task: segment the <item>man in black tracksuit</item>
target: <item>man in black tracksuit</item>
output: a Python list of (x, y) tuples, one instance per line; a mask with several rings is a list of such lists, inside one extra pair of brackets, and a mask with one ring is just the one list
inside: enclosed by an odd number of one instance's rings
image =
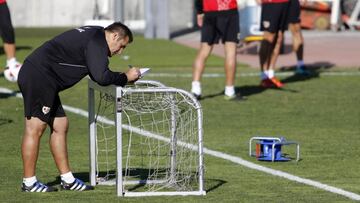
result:
[(120, 54), (128, 44), (132, 42), (133, 38), (132, 34), (128, 27), (118, 22), (116, 22), (105, 28), (94, 26), (86, 26), (70, 30), (46, 42), (27, 57), (20, 71), (18, 79), (18, 84), (23, 95), (24, 100), (25, 118), (25, 130), (22, 143), (22, 155), (24, 171), (23, 177), (22, 191), (31, 192), (49, 192), (56, 191), (56, 188), (45, 185), (37, 180), (35, 174), (36, 162), (38, 155), (40, 139), (48, 124), (51, 128), (50, 145), (51, 151), (60, 174), (62, 188), (68, 190), (77, 190), (81, 191), (93, 189), (93, 187), (85, 184), (80, 180), (74, 177), (70, 169), (68, 161), (66, 137), (68, 128), (68, 120), (62, 107), (58, 92), (69, 88), (88, 75), (100, 85), (108, 85), (112, 84), (120, 86), (124, 86), (127, 82), (136, 81), (140, 76), (140, 72), (138, 68), (131, 68), (126, 73), (112, 72), (108, 67), (109, 62), (108, 58), (118, 53)]

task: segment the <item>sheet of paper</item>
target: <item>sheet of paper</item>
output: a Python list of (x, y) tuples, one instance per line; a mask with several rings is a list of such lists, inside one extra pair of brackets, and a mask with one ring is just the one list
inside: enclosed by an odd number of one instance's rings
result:
[(146, 73), (147, 75), (147, 72), (151, 69), (149, 68), (140, 68), (141, 76), (142, 78)]

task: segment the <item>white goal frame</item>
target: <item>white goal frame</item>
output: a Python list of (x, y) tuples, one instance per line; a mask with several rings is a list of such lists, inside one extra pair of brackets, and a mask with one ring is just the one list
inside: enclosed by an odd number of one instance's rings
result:
[[(205, 195), (204, 184), (203, 140), (202, 117), (202, 111), (200, 103), (190, 93), (180, 89), (168, 87), (157, 81), (137, 81), (136, 84), (148, 84), (156, 88), (125, 88), (113, 85), (107, 86), (101, 86), (90, 79), (88, 81), (88, 88), (89, 132), (89, 150), (90, 170), (89, 179), (92, 186), (96, 186), (96, 164), (97, 160), (96, 153), (96, 135), (97, 131), (95, 105), (95, 91), (96, 91), (112, 95), (115, 101), (115, 114), (116, 142), (116, 184), (117, 196), (166, 196), (183, 195), (181, 196), (190, 195)], [(124, 191), (124, 185), (129, 184), (134, 184), (134, 181), (124, 181), (122, 172), (123, 166), (122, 162), (123, 158), (122, 149), (123, 145), (122, 140), (122, 129), (127, 127), (122, 124), (122, 104), (121, 99), (124, 94), (130, 94), (133, 92), (137, 93), (141, 92), (154, 93), (158, 92), (181, 93), (190, 99), (195, 105), (196, 112), (198, 117), (197, 122), (198, 129), (197, 131), (198, 141), (197, 145), (178, 141), (174, 138), (170, 139), (149, 132), (146, 136), (150, 136), (156, 139), (166, 142), (170, 141), (172, 146), (180, 145), (193, 151), (197, 151), (198, 158), (198, 188), (193, 191), (152, 191), (144, 192)], [(173, 162), (176, 162), (176, 151), (171, 157), (171, 170), (177, 170), (173, 168)], [(173, 121), (171, 125), (176, 125)]]

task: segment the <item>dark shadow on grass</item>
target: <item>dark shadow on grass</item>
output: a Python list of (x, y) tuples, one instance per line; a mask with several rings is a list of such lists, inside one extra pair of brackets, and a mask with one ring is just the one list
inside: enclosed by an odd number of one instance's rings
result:
[(308, 72), (308, 74), (295, 74), (296, 66), (292, 66), (282, 67), (280, 68), (279, 72), (285, 72), (290, 71), (294, 72), (294, 74), (287, 77), (280, 81), (282, 82), (286, 84), (286, 83), (290, 83), (303, 81), (319, 78), (321, 72), (325, 70), (329, 69), (335, 66), (334, 64), (327, 62), (317, 62), (315, 63), (309, 64), (305, 64), (306, 69)]
[(220, 187), (226, 183), (227, 183), (226, 181), (218, 179), (206, 179), (205, 181), (206, 189), (206, 193), (208, 193), (214, 190), (215, 190)]
[[(81, 172), (77, 173), (73, 173), (74, 177), (79, 179), (83, 181), (84, 182), (89, 182), (89, 172)], [(58, 176), (55, 178), (56, 179), (47, 183), (46, 184), (46, 185), (51, 186), (61, 185), (60, 184), (61, 180), (60, 176)]]
[[(238, 54), (255, 55), (259, 55), (259, 53), (260, 45), (261, 41), (252, 41), (254, 42), (246, 43), (241, 42), (238, 44), (237, 53)], [(281, 49), (281, 55), (287, 54), (291, 54), (292, 52), (292, 45), (290, 44), (284, 44)]]
[[(283, 157), (290, 159), (291, 162), (296, 162), (296, 156), (291, 156), (291, 155), (287, 153), (283, 153)], [(302, 161), (304, 159), (300, 158), (299, 158), (298, 162)]]
[[(25, 50), (30, 50), (34, 48), (31, 46), (16, 46), (16, 51)], [(0, 55), (4, 55), (5, 53), (4, 52), (4, 48), (2, 45), (0, 48)]]
[(3, 99), (11, 97), (16, 96), (17, 93), (20, 93), (20, 91), (13, 91), (15, 92), (7, 93), (1, 93), (0, 91), (0, 99)]
[[(146, 180), (149, 178), (149, 174), (152, 174), (156, 171), (142, 168), (135, 168), (128, 172), (130, 176), (134, 176), (137, 177), (138, 180)], [(142, 181), (137, 184), (136, 184), (128, 189), (130, 191), (134, 191), (145, 186), (146, 185), (146, 181)], [(159, 173), (162, 174), (164, 174), (166, 170), (167, 169), (159, 169)], [(162, 177), (160, 176), (156, 178), (164, 178), (165, 180), (165, 177)], [(125, 175), (125, 170), (123, 170), (123, 175)]]
[[(298, 91), (287, 88), (286, 87), (282, 88), (266, 88), (262, 87), (259, 85), (247, 85), (243, 86), (239, 86), (235, 87), (235, 91), (237, 95), (240, 95), (245, 98), (244, 102), (245, 101), (247, 100), (245, 99), (253, 95), (259, 94), (265, 91), (270, 89), (273, 90), (289, 92), (293, 93), (297, 93)], [(224, 95), (224, 91), (223, 91), (216, 93), (202, 96), (200, 100), (210, 99), (213, 98)]]
[(13, 120), (5, 118), (0, 118), (0, 126), (12, 123), (13, 121)]
[[(335, 67), (335, 64), (328, 62), (324, 61), (320, 61), (318, 62), (307, 64), (305, 64), (306, 69), (310, 71), (310, 73), (313, 72), (322, 72), (320, 71), (331, 69), (329, 68)], [(289, 71), (295, 71), (296, 67), (297, 66), (284, 66), (279, 69), (280, 72)]]
[[(305, 64), (307, 70), (308, 70), (309, 74), (305, 75), (295, 74), (295, 72), (296, 66), (281, 67), (278, 72), (293, 72), (294, 74), (291, 75), (281, 80), (281, 82), (285, 84), (290, 83), (304, 81), (312, 79), (319, 78), (321, 72), (325, 70), (329, 69), (335, 66), (336, 65), (328, 62), (318, 62), (310, 64)], [(254, 95), (259, 94), (269, 89), (293, 93), (298, 93), (299, 91), (288, 88), (286, 85), (282, 88), (264, 88), (259, 85), (246, 85), (244, 86), (239, 86), (235, 87), (235, 89), (236, 93), (241, 95), (245, 97), (248, 97)], [(224, 91), (223, 91), (216, 93), (202, 96), (201, 100), (209, 99), (224, 95)], [(285, 53), (287, 49), (285, 46)]]
[(224, 91), (220, 91), (222, 92), (207, 95), (202, 96), (200, 100), (210, 99), (215, 97), (222, 96), (224, 93)]
[(8, 98), (16, 95), (16, 93), (0, 93), (0, 99)]

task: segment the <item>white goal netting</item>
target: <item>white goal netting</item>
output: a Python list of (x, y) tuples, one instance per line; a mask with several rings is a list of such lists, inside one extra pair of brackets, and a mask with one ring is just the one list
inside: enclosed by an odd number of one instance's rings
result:
[(94, 86), (89, 89), (94, 92), (88, 96), (93, 96), (93, 101), (89, 102), (90, 111), (90, 133), (96, 138), (91, 148), (95, 148), (92, 165), (95, 181), (99, 184), (117, 184), (119, 196), (166, 195), (185, 195), (189, 194), (200, 195), (205, 194), (203, 187), (202, 133), (202, 116), (200, 104), (185, 91), (167, 87), (160, 87), (161, 83), (147, 82), (139, 82), (135, 85), (123, 88), (111, 86), (97, 89), (95, 83), (89, 82)]

